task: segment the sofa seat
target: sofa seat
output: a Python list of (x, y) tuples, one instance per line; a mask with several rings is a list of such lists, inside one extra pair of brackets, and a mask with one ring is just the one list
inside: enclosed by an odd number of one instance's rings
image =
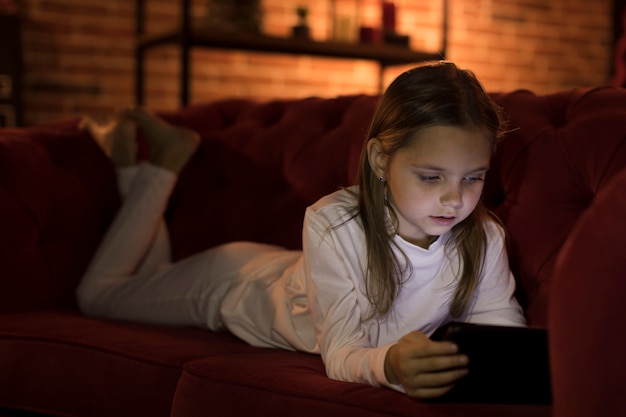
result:
[[(7, 407), (29, 404), (29, 410), (66, 415), (123, 416), (169, 416), (173, 396), (185, 362), (230, 352), (248, 352), (251, 348), (228, 333), (213, 333), (194, 328), (180, 328), (91, 319), (70, 310), (43, 310), (0, 315), (0, 358), (10, 358), (10, 367), (3, 366), (0, 376), (0, 403)], [(42, 375), (37, 384), (32, 375)]]
[[(323, 409), (322, 415), (358, 415), (362, 417), (403, 416), (475, 416), (494, 417), (551, 416), (551, 407), (543, 405), (447, 404), (420, 402), (400, 393), (367, 385), (328, 380), (320, 356), (250, 346), (226, 332), (211, 332), (193, 328), (183, 328), (87, 318), (70, 310), (43, 310), (0, 315), (0, 357), (12, 357), (11, 366), (0, 374), (0, 403), (9, 408), (29, 403), (28, 411), (45, 411), (46, 415), (133, 416), (172, 416), (176, 417), (237, 416), (245, 415), (318, 417)], [(40, 387), (29, 378), (21, 379), (20, 375), (42, 374)]]
[(172, 410), (172, 417), (203, 417), (209, 415), (209, 411), (218, 416), (290, 416), (307, 417), (357, 415), (361, 417), (469, 416), (492, 417), (504, 417), (551, 416), (551, 407), (543, 405), (493, 404), (473, 404), (431, 403), (412, 399), (401, 393), (368, 385), (330, 380), (326, 377), (322, 361), (318, 356), (291, 352), (284, 352), (268, 349), (259, 349), (254, 353), (237, 353), (200, 359), (186, 364), (177, 389)]

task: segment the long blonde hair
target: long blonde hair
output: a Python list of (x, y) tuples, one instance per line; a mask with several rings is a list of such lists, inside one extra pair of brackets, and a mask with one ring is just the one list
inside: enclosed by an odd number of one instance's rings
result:
[[(503, 122), (500, 110), (487, 95), (480, 83), (471, 71), (459, 69), (455, 64), (443, 61), (435, 64), (416, 67), (402, 74), (392, 82), (378, 103), (366, 140), (376, 138), (381, 142), (384, 154), (390, 156), (410, 143), (420, 129), (434, 125), (457, 126), (477, 126), (487, 130), (492, 141), (492, 154), (503, 131)], [(398, 225), (397, 217), (385, 197), (385, 183), (380, 181), (369, 163), (366, 146), (364, 144), (360, 164), (358, 206), (355, 211), (355, 216), (359, 216), (363, 223), (367, 248), (366, 290), (368, 298), (373, 307), (372, 316), (384, 316), (390, 311), (403, 285), (402, 277), (410, 265), (406, 256), (403, 263), (393, 253), (393, 237)], [(471, 215), (452, 229), (452, 237), (448, 242), (448, 254), (453, 247), (458, 254), (462, 266), (450, 307), (451, 316), (458, 317), (466, 311), (479, 280), (487, 245), (483, 223), (490, 214), (481, 201)], [(385, 221), (387, 211), (391, 218), (391, 225)]]

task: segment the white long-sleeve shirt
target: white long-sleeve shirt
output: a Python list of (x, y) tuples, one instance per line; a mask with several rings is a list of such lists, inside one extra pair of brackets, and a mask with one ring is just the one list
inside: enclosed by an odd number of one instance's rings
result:
[[(389, 347), (407, 333), (417, 329), (429, 335), (438, 327), (451, 319), (449, 309), (459, 269), (457, 254), (445, 255), (445, 243), (450, 237), (450, 233), (440, 236), (427, 250), (412, 244), (398, 236), (394, 237), (395, 242), (408, 257), (412, 266), (391, 312), (383, 318), (370, 318), (371, 306), (365, 292), (366, 245), (362, 225), (358, 217), (351, 219), (349, 213), (356, 203), (355, 195), (346, 190), (341, 190), (325, 197), (307, 209), (303, 229), (303, 253), (291, 251), (263, 254), (247, 265), (240, 278), (231, 288), (222, 304), (223, 321), (228, 329), (253, 345), (286, 348), (321, 354), (330, 378), (376, 385), (384, 385), (399, 389), (388, 382), (384, 373), (384, 358)], [(457, 320), (479, 323), (510, 325), (523, 325), (525, 321), (521, 307), (513, 297), (515, 282), (509, 268), (502, 229), (494, 221), (485, 225), (488, 243), (482, 274), (467, 314)]]

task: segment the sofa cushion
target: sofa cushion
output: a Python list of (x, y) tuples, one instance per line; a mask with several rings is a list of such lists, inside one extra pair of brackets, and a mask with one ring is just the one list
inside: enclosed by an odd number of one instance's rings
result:
[(87, 318), (74, 311), (43, 310), (39, 311), (0, 315), (0, 356), (3, 366), (0, 376), (0, 402), (2, 406), (68, 416), (99, 416), (106, 417), (169, 416), (172, 400), (182, 369), (182, 364), (187, 361), (230, 352), (245, 352), (251, 347), (227, 333), (215, 333), (198, 329), (147, 325)]
[(479, 416), (483, 417), (534, 416), (551, 416), (550, 406), (532, 405), (465, 404), (420, 402), (393, 390), (361, 384), (331, 380), (326, 377), (323, 364), (319, 356), (265, 349), (254, 349), (249, 352), (228, 354), (192, 361), (186, 364), (177, 389), (172, 410), (172, 417), (203, 417), (207, 415), (230, 416), (248, 415), (274, 417), (308, 417), (352, 415), (362, 417), (418, 416), (429, 417)]

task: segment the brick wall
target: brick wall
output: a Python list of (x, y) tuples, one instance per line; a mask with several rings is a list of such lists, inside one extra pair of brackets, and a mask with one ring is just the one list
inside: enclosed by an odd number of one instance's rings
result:
[[(606, 84), (610, 76), (612, 0), (449, 0), (448, 58), (475, 71), (489, 91), (503, 91), (524, 88), (543, 93), (574, 87)], [(133, 104), (134, 1), (128, 0), (22, 0), (24, 59), (24, 121), (31, 124), (82, 114), (107, 112), (113, 107)], [(192, 54), (192, 102), (234, 96), (251, 97), (264, 100), (276, 97), (330, 96), (355, 93), (376, 93), (378, 89), (378, 65), (367, 61), (229, 51), (194, 50)], [(411, 36), (411, 48), (437, 52), (441, 45), (441, 3), (434, 0), (397, 0), (397, 31)], [(314, 40), (325, 40), (330, 32), (328, 1), (316, 0), (263, 0), (263, 32), (287, 37), (296, 21), (295, 7), (300, 4), (309, 4), (309, 20)], [(149, 52), (146, 106), (157, 109), (169, 109), (178, 107), (177, 91), (178, 52), (171, 46)], [(148, 0), (148, 33), (176, 26), (178, 17), (177, 2), (170, 0)], [(372, 24), (381, 20), (378, 0), (361, 0), (361, 15), (363, 24)], [(193, 14), (198, 24), (202, 24), (207, 8), (207, 0), (194, 1)], [(385, 84), (408, 66), (389, 68), (384, 75)]]

